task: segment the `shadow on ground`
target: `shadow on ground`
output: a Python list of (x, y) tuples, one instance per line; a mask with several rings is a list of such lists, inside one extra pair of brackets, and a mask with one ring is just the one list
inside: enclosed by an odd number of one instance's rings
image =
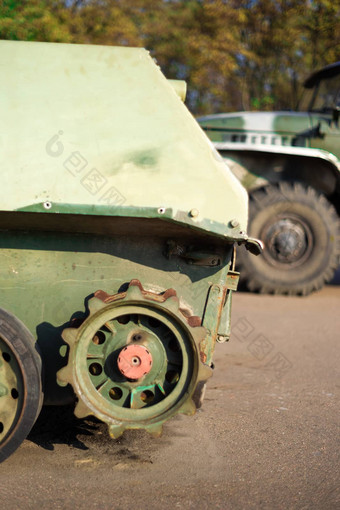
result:
[(164, 427), (162, 437), (150, 440), (150, 436), (145, 430), (126, 430), (122, 436), (115, 440), (109, 437), (107, 425), (94, 417), (79, 419), (73, 415), (74, 406), (44, 406), (39, 416), (27, 439), (45, 450), (54, 451), (56, 445), (64, 445), (73, 450), (83, 450), (88, 451), (88, 455), (100, 458), (106, 457), (110, 462), (113, 458), (115, 463), (124, 462), (141, 464), (152, 463), (152, 455), (159, 450), (172, 443), (175, 437), (182, 435), (181, 431), (176, 430), (176, 421), (181, 421), (181, 417), (175, 417), (172, 421), (174, 429), (170, 434), (167, 426)]
[(94, 418), (83, 420), (76, 418), (73, 412), (75, 406), (45, 406), (42, 410), (35, 424), (27, 439), (47, 450), (54, 450), (54, 444), (65, 444), (78, 449), (86, 450), (89, 448), (77, 436), (93, 436), (102, 424)]

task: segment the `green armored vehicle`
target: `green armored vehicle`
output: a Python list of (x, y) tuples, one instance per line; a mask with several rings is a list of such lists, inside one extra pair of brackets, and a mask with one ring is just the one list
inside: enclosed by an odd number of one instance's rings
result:
[(108, 424), (110, 436), (117, 438), (126, 429), (142, 428), (154, 435), (160, 434), (164, 423), (176, 413), (192, 414), (202, 400), (205, 382), (212, 374), (212, 360), (215, 342), (228, 340), (230, 332), (231, 292), (237, 288), (238, 274), (234, 270), (234, 247), (236, 243), (246, 244), (252, 251), (258, 250), (258, 244), (246, 235), (247, 215), (247, 193), (225, 164), (183, 104), (185, 84), (166, 80), (148, 52), (142, 49), (1, 41), (0, 46), (1, 85), (0, 292), (0, 462), (9, 456), (29, 433), (43, 404), (74, 404), (77, 417), (93, 415)]
[(232, 170), (249, 192), (249, 234), (263, 240), (265, 248), (261, 257), (252, 258), (242, 248), (238, 254), (241, 277), (250, 290), (268, 293), (305, 295), (322, 287), (324, 283), (331, 280), (339, 264), (340, 244), (339, 214), (340, 210), (340, 131), (339, 119), (340, 103), (340, 61), (324, 68), (310, 76), (305, 83), (304, 95), (296, 112), (246, 112), (212, 115), (197, 119)]

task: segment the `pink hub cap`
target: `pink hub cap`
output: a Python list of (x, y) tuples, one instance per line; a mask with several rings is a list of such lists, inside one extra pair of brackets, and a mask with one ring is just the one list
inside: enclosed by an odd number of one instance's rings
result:
[(120, 353), (118, 359), (118, 367), (120, 371), (123, 375), (129, 379), (136, 380), (149, 373), (151, 369), (152, 365), (152, 357), (150, 353), (143, 345), (132, 344), (125, 347)]

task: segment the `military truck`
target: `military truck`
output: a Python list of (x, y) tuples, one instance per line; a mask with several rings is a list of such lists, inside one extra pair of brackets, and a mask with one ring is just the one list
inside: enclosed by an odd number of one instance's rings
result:
[(261, 256), (252, 259), (242, 248), (238, 251), (239, 266), (244, 284), (252, 291), (281, 294), (304, 295), (321, 288), (325, 283), (330, 281), (339, 265), (340, 241), (339, 215), (340, 211), (340, 129), (339, 122), (340, 100), (340, 61), (313, 73), (304, 83), (304, 93), (296, 111), (267, 112), (245, 112), (211, 115), (199, 118), (199, 122), (231, 169), (249, 191), (249, 234), (262, 240), (265, 248)]
[(159, 435), (165, 422), (177, 413), (193, 414), (202, 401), (206, 381), (212, 374), (214, 345), (229, 339), (231, 296), (237, 286), (238, 274), (234, 269), (234, 246), (244, 242), (252, 251), (260, 249), (258, 243), (247, 236), (247, 193), (225, 164), (184, 105), (185, 83), (167, 80), (146, 50), (137, 48), (0, 41), (1, 93), (0, 280), (0, 462), (7, 458), (27, 436), (39, 413), (42, 404), (73, 405), (77, 418), (93, 415), (107, 424), (111, 436), (116, 439), (127, 429), (143, 429), (153, 435)]

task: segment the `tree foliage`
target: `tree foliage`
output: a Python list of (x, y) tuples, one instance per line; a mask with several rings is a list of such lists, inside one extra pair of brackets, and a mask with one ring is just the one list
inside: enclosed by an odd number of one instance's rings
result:
[(292, 109), (297, 101), (303, 79), (313, 70), (340, 59), (340, 0), (334, 0), (51, 0), (3, 0), (0, 4), (0, 38), (18, 40), (138, 46), (146, 47), (156, 59), (167, 77), (184, 79), (189, 83), (188, 104), (194, 113), (207, 113), (246, 109)]

